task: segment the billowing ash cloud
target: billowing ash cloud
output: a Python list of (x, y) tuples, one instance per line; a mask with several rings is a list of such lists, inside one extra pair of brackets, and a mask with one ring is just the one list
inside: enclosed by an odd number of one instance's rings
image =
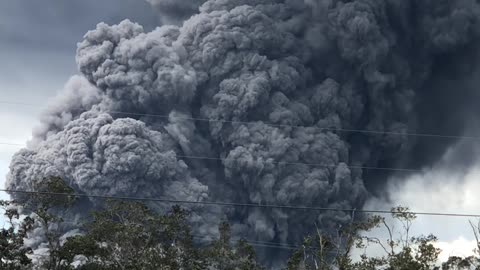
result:
[[(61, 176), (80, 193), (130, 196), (343, 208), (361, 208), (368, 195), (377, 189), (385, 175), (374, 171), (361, 171), (358, 166), (400, 166), (414, 154), (418, 141), (406, 134), (422, 131), (421, 124), (427, 121), (435, 128), (435, 111), (443, 108), (430, 105), (432, 115), (425, 116), (425, 104), (443, 104), (434, 101), (460, 95), (455, 87), (440, 91), (432, 87), (441, 75), (448, 73), (476, 51), (479, 34), (480, 4), (473, 0), (356, 0), (352, 1), (228, 0), (209, 0), (199, 7), (199, 13), (186, 20), (182, 26), (163, 26), (146, 33), (140, 25), (128, 21), (112, 26), (101, 23), (79, 43), (76, 59), (81, 75), (73, 78), (43, 117), (31, 147), (16, 154), (12, 162), (7, 184), (9, 188), (29, 189), (45, 175)], [(238, 233), (250, 239), (297, 243), (317, 225), (328, 231), (350, 220), (350, 213), (294, 211), (274, 209), (226, 209), (222, 212), (200, 208), (194, 221), (206, 228), (218, 219), (205, 217), (226, 215)], [(158, 8), (179, 21), (194, 11), (203, 1), (152, 1)], [(334, 129), (376, 130), (381, 133), (335, 132)], [(448, 58), (451, 65), (437, 67)]]

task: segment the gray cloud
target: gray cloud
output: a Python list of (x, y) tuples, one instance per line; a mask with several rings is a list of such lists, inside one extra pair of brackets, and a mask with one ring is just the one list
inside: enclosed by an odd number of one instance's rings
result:
[(78, 76), (72, 76), (65, 86), (65, 91), (62, 92), (52, 100), (47, 108), (43, 113), (40, 119), (41, 125), (33, 132), (35, 140), (41, 141), (45, 139), (49, 136), (57, 133), (63, 130), (66, 125), (82, 113), (91, 109), (94, 105), (99, 103), (101, 99), (99, 91), (87, 81), (84, 77)]
[[(406, 134), (417, 132), (428, 117), (420, 113), (424, 98), (437, 93), (428, 86), (439, 80), (440, 70), (433, 64), (450, 57), (455, 64), (464, 59), (454, 57), (460, 51), (472, 55), (473, 50), (461, 50), (465, 45), (476, 45), (480, 5), (473, 1), (394, 1), (372, 0), (340, 1), (210, 0), (200, 7), (200, 12), (184, 22), (182, 26), (163, 26), (151, 31), (127, 20), (115, 25), (99, 24), (96, 29), (88, 32), (78, 47), (76, 59), (83, 78), (74, 78), (57, 102), (61, 103), (46, 113), (36, 136), (37, 144), (13, 157), (7, 186), (28, 189), (41, 175), (61, 175), (80, 192), (95, 194), (153, 196), (276, 204), (308, 205), (322, 207), (360, 208), (384, 175), (353, 169), (348, 166), (395, 166), (407, 160), (420, 142)], [(350, 219), (350, 213), (320, 213), (280, 210), (227, 209), (224, 213), (233, 221), (236, 232), (263, 240), (298, 243), (315, 223), (328, 232)], [(367, 129), (398, 133), (397, 135), (332, 132), (321, 128)], [(443, 86), (442, 100), (457, 95), (455, 87)], [(197, 5), (189, 2), (176, 17), (180, 21)], [(175, 155), (205, 156), (211, 160), (180, 158)], [(127, 113), (164, 115), (169, 117), (141, 116), (133, 117)], [(213, 121), (191, 121), (191, 117), (209, 119)], [(125, 115), (108, 113), (113, 110), (124, 111)], [(446, 73), (453, 66), (443, 66)], [(433, 105), (432, 111), (443, 109)], [(448, 147), (448, 140), (440, 148)], [(155, 1), (167, 5), (171, 2)]]

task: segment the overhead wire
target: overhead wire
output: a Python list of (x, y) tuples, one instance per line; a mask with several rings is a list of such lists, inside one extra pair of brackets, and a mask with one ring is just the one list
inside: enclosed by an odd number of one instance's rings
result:
[[(260, 247), (275, 248), (293, 250), (295, 250), (301, 247), (301, 245), (292, 245), (276, 242), (251, 240), (240, 237), (235, 237), (235, 239), (231, 239), (231, 242), (238, 242), (242, 241), (252, 246)], [(212, 244), (215, 240), (216, 242), (215, 237), (207, 235), (202, 236), (200, 235), (190, 235), (195, 239), (203, 239), (210, 240), (209, 244)], [(59, 222), (59, 224), (63, 224), (67, 223), (78, 224), (78, 222), (74, 222), (62, 221), (63, 222)], [(34, 254), (29, 254), (32, 255)]]
[[(479, 137), (463, 136), (457, 136), (434, 134), (410, 133), (400, 133), (383, 131), (367, 130), (343, 129), (335, 129), (316, 127), (310, 127), (322, 130), (331, 130), (353, 132), (358, 132), (378, 134), (401, 135), (430, 137), (474, 139), (480, 139)], [(360, 169), (367, 170), (386, 171), (409, 172), (424, 172), (420, 169), (404, 168), (381, 167), (375, 166), (368, 166), (345, 164), (348, 167), (352, 169)], [(316, 163), (296, 162), (274, 161), (267, 161), (268, 163), (282, 165), (303, 165), (316, 167), (333, 168), (339, 167), (337, 164), (326, 164)], [(181, 119), (197, 121), (214, 122), (230, 123), (253, 124), (256, 122), (224, 120), (202, 118), (190, 117), (177, 117), (177, 119)], [(164, 118), (168, 118), (171, 116), (165, 115), (151, 114), (135, 113), (119, 111), (107, 111), (108, 113), (115, 114), (121, 114), (139, 116), (159, 117)], [(224, 161), (225, 158), (182, 155), (177, 155), (178, 158), (205, 160), (215, 160)], [(34, 104), (29, 103), (15, 102), (0, 100), (1, 105), (2, 104), (34, 106), (39, 106)], [(266, 125), (281, 127), (290, 127), (294, 128), (305, 127), (305, 126), (266, 123)], [(15, 146), (23, 147), (26, 145), (7, 142), (0, 142), (0, 145)]]
[[(236, 236), (237, 240), (231, 239), (234, 241), (245, 241), (246, 243), (253, 244), (267, 245), (274, 246), (278, 246), (287, 248), (292, 249), (296, 249), (300, 247), (300, 246), (295, 245), (291, 245), (284, 243), (268, 241), (261, 241), (248, 239), (241, 237)], [(60, 224), (65, 224), (78, 225), (82, 223), (83, 222), (71, 220), (62, 220), (57, 222)], [(212, 240), (213, 239), (217, 237), (213, 235), (202, 235), (204, 236), (192, 234), (194, 235), (191, 235), (193, 238), (206, 239)]]
[(195, 201), (174, 199), (160, 198), (133, 197), (125, 196), (90, 195), (89, 194), (69, 193), (48, 192), (5, 189), (0, 189), (3, 192), (30, 195), (42, 195), (61, 196), (83, 198), (110, 199), (111, 200), (136, 201), (159, 202), (173, 204), (208, 205), (227, 207), (239, 207), (273, 209), (313, 211), (323, 212), (327, 211), (338, 212), (350, 212), (376, 214), (398, 214), (407, 213), (416, 215), (433, 216), (465, 217), (480, 218), (480, 214), (451, 213), (437, 212), (404, 211), (386, 210), (376, 210), (362, 209), (346, 208), (324, 207), (293, 205), (286, 205), (246, 203), (231, 202), (211, 201)]
[[(235, 239), (231, 239), (231, 242), (238, 242), (243, 241), (248, 244), (252, 246), (264, 247), (279, 248), (284, 249), (295, 250), (302, 247), (300, 246), (302, 245), (292, 245), (285, 243), (276, 242), (270, 241), (262, 241), (247, 239), (242, 237), (236, 236)], [(210, 235), (198, 235), (192, 234), (191, 236), (192, 238), (201, 239), (205, 239), (210, 240), (210, 241), (209, 245), (218, 240), (215, 240), (216, 236)], [(78, 221), (68, 220), (60, 220), (62, 221), (57, 221), (59, 225), (64, 224), (78, 225), (82, 223), (83, 222)]]
[[(0, 189), (2, 191), (12, 193), (35, 194), (39, 194), (57, 196), (63, 196), (82, 197), (112, 199), (140, 201), (149, 201), (173, 203), (188, 204), (197, 204), (227, 206), (255, 207), (262, 208), (275, 208), (295, 210), (332, 211), (346, 211), (383, 214), (387, 213), (391, 215), (395, 211), (375, 210), (366, 210), (316, 207), (300, 206), (241, 203), (219, 202), (208, 202), (149, 198), (114, 196), (107, 196), (80, 194), (57, 193), (49, 192), (28, 191), (4, 189)], [(305, 128), (305, 127), (328, 131), (382, 135), (408, 136), (423, 137), (430, 137), (450, 139), (468, 139), (479, 140), (479, 137), (421, 133), (409, 133), (386, 131), (354, 129), (334, 128), (312, 127), (296, 125), (281, 124), (263, 123), (269, 126), (276, 127)], [(355, 169), (396, 171), (413, 172), (421, 172), (423, 170), (403, 168), (390, 168), (352, 165), (345, 165), (350, 168)], [(192, 117), (175, 117), (179, 119), (206, 122), (230, 123), (239, 124), (253, 124), (256, 122), (212, 119)], [(419, 215), (442, 216), (465, 217), (480, 217), (480, 214), (437, 213), (429, 212), (413, 212), (409, 211), (409, 213)], [(314, 163), (292, 162), (278, 162), (272, 161), (271, 164), (292, 165), (304, 165), (308, 166), (334, 168), (339, 165), (333, 165)], [(169, 115), (135, 113), (118, 111), (108, 111), (108, 113), (150, 117), (164, 118), (169, 119)], [(177, 155), (178, 158), (209, 160), (217, 160), (222, 161), (226, 158), (205, 157), (182, 155)], [(0, 101), (1, 104), (35, 106), (34, 104)], [(26, 146), (23, 144), (0, 142), (0, 145), (15, 146)], [(261, 245), (263, 243), (256, 243)]]
[(0, 145), (16, 146), (26, 147), (25, 146), (25, 144), (13, 143), (4, 142), (0, 142)]
[[(431, 137), (449, 139), (463, 139), (480, 140), (480, 137), (474, 136), (465, 136), (441, 134), (425, 133), (414, 133), (374, 130), (356, 129), (336, 128), (328, 127), (306, 126), (298, 125), (278, 124), (263, 122), (263, 124), (274, 127), (306, 128), (318, 129), (319, 130), (332, 131), (350, 133), (360, 133), (380, 135), (394, 135), (398, 136), (421, 137)], [(190, 120), (194, 121), (209, 122), (227, 123), (244, 124), (254, 124), (257, 122), (251, 121), (223, 120), (219, 119), (213, 119), (197, 117), (187, 117), (184, 116), (180, 117), (176, 117), (176, 119)], [(156, 114), (127, 112), (114, 110), (104, 111), (111, 114), (121, 114), (133, 116), (140, 116), (170, 119), (169, 115)], [(37, 104), (0, 100), (0, 104), (17, 105), (37, 107), (44, 107)]]
[[(170, 203), (189, 204), (217, 205), (222, 206), (234, 206), (287, 209), (325, 211), (352, 211), (368, 213), (389, 214), (393, 213), (392, 211), (378, 210), (363, 210), (313, 207), (302, 206), (280, 205), (255, 204), (247, 203), (213, 202), (190, 201), (149, 198), (111, 196), (106, 196), (79, 194), (71, 194), (47, 193), (50, 195), (54, 195), (97, 198), (118, 199), (124, 200), (168, 202)], [(456, 136), (435, 134), (415, 133), (400, 133), (383, 131), (367, 130), (343, 129), (331, 129), (327, 128), (313, 127), (323, 130), (331, 130), (353, 132), (412, 136), (435, 137), (446, 138), (469, 139), (480, 139), (479, 137), (465, 136)], [(423, 170), (416, 169), (379, 167), (351, 165), (345, 164), (350, 168), (372, 170), (402, 171), (407, 172), (422, 172)], [(273, 164), (294, 165), (302, 165), (324, 167), (330, 167), (334, 168), (339, 165), (333, 164), (305, 163), (301, 162), (285, 162), (267, 161)], [(480, 214), (435, 213), (429, 212), (412, 212), (410, 213), (421, 215), (475, 217), (480, 217)], [(182, 119), (198, 121), (232, 123), (251, 124), (256, 122), (239, 121), (219, 120), (202, 118), (188, 117)], [(112, 113), (130, 115), (169, 118), (168, 115), (133, 113), (118, 111), (108, 111), (108, 113)], [(210, 160), (217, 160), (222, 161), (226, 158), (177, 155), (178, 158)], [(38, 194), (41, 192), (0, 189), (2, 191), (11, 193)], [(38, 106), (38, 105), (27, 103), (4, 101), (0, 100), (1, 104), (21, 105), (30, 106)], [(24, 144), (5, 142), (0, 142), (0, 145), (17, 146), (25, 147)], [(304, 126), (271, 124), (265, 123), (268, 125), (282, 127), (306, 127)]]
[[(404, 168), (384, 167), (368, 166), (354, 165), (343, 163), (346, 166), (351, 169), (375, 170), (378, 171), (389, 171), (406, 172), (410, 172), (419, 173), (424, 171), (421, 169)], [(313, 167), (333, 168), (337, 168), (340, 164), (327, 164), (317, 163), (297, 162), (275, 161), (265, 160), (265, 163), (268, 163), (280, 165), (303, 165)], [(212, 157), (193, 156), (187, 155), (176, 155), (177, 158), (191, 159), (202, 160), (212, 160), (223, 161), (227, 160), (226, 158)], [(4, 142), (0, 142), (0, 145), (6, 145), (24, 147), (26, 145), (13, 143)], [(235, 160), (240, 160), (238, 159), (232, 159)]]
[[(262, 245), (266, 247), (273, 247), (289, 249), (295, 250), (301, 247), (301, 245), (292, 245), (284, 243), (269, 241), (261, 241), (248, 239), (241, 237), (236, 236), (236, 240), (231, 238), (231, 241), (237, 241), (235, 242), (243, 241), (253, 246), (254, 245)], [(215, 241), (216, 236), (210, 235), (202, 235), (204, 236), (192, 234), (192, 238), (203, 239), (207, 239), (212, 241), (210, 244), (214, 241)], [(82, 222), (77, 220), (78, 221), (70, 220), (65, 220), (61, 219), (63, 220), (57, 221), (58, 225), (65, 224), (78, 225), (82, 224)]]
[[(423, 172), (423, 170), (419, 169), (402, 168), (382, 167), (366, 166), (354, 165), (344, 164), (349, 168), (354, 169), (377, 170), (395, 171), (412, 172)], [(338, 164), (327, 164), (317, 163), (295, 162), (272, 161), (265, 161), (265, 163), (268, 163), (282, 165), (303, 165), (315, 167), (336, 168), (338, 167)], [(207, 157), (195, 156), (181, 155), (176, 155), (177, 158), (195, 159), (204, 160), (216, 160), (223, 161), (227, 158)]]
[[(242, 241), (252, 246), (272, 248), (286, 249), (291, 250), (296, 250), (305, 246), (301, 245), (294, 245), (285, 243), (269, 241), (263, 241), (253, 240), (238, 236), (237, 236), (229, 240), (233, 243)], [(200, 235), (192, 234), (191, 237), (195, 239), (205, 239), (210, 240), (208, 244), (212, 244), (219, 239), (215, 240), (216, 236), (210, 235)], [(68, 224), (77, 225), (82, 223), (78, 221), (66, 220), (57, 221), (59, 225), (64, 224)]]

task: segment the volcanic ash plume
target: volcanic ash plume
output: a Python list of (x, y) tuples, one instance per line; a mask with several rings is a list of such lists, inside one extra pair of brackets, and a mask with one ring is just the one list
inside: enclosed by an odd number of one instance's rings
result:
[[(340, 208), (361, 208), (380, 176), (358, 168), (364, 166), (397, 165), (411, 154), (416, 141), (406, 133), (415, 133), (424, 116), (417, 112), (426, 96), (436, 99), (434, 91), (424, 86), (437, 79), (435, 64), (440, 59), (451, 59), (474, 52), (479, 34), (480, 5), (474, 0), (357, 0), (353, 1), (325, 0), (236, 0), (182, 1), (149, 0), (167, 20), (178, 23), (187, 16), (198, 12), (178, 26), (164, 25), (148, 33), (139, 25), (128, 20), (112, 26), (100, 23), (95, 30), (89, 31), (78, 45), (76, 60), (81, 75), (73, 78), (42, 118), (30, 147), (17, 153), (12, 160), (7, 186), (13, 189), (30, 189), (45, 176), (61, 176), (79, 193), (206, 201), (223, 201), (262, 204), (295, 205)], [(299, 244), (303, 236), (318, 226), (329, 231), (350, 220), (350, 213), (240, 208), (219, 210), (203, 207), (195, 210), (195, 221), (205, 234), (224, 215), (232, 222), (235, 232), (246, 238)], [(338, 129), (374, 130), (380, 133), (337, 132)], [(458, 89), (441, 92), (453, 96)]]

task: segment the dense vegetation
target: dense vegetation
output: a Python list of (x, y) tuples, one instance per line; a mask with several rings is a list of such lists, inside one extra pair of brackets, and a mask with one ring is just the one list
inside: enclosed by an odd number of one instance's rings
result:
[[(177, 206), (172, 207), (170, 212), (162, 215), (150, 210), (146, 205), (138, 202), (116, 201), (108, 201), (103, 209), (92, 213), (90, 221), (86, 222), (79, 233), (65, 238), (60, 225), (65, 222), (61, 217), (62, 211), (66, 211), (76, 203), (76, 198), (68, 195), (36, 194), (28, 194), (16, 201), (0, 203), (4, 210), (5, 219), (10, 223), (2, 229), (0, 235), (0, 269), (11, 270), (42, 269), (49, 270), (141, 270), (172, 270), (176, 269), (195, 270), (205, 269), (212, 270), (257, 270), (264, 269), (257, 260), (254, 248), (246, 240), (232, 241), (229, 223), (219, 220), (219, 238), (213, 242), (195, 241), (188, 223), (189, 212)], [(398, 232), (383, 216), (372, 216), (342, 229), (333, 237), (322, 234), (320, 230), (305, 239), (302, 246), (293, 251), (285, 270), (349, 270), (386, 269), (390, 270), (465, 269), (480, 269), (480, 260), (475, 255), (467, 258), (451, 257), (444, 264), (438, 265), (439, 249), (434, 246), (436, 239), (434, 235), (420, 236), (410, 236), (410, 230), (416, 216), (403, 206), (392, 209), (392, 217), (403, 226)], [(36, 190), (67, 194), (72, 194), (73, 190), (67, 186), (58, 178), (51, 178)], [(49, 250), (43, 254), (33, 254), (32, 249), (26, 247), (25, 239), (40, 232)], [(381, 239), (369, 236), (368, 231), (382, 226), (388, 233), (388, 239)], [(369, 257), (367, 250), (375, 244), (385, 252), (383, 257)], [(360, 259), (352, 260), (352, 250), (366, 250)], [(476, 237), (478, 234), (478, 227), (472, 224)], [(23, 211), (30, 214), (28, 216), (19, 214)]]

